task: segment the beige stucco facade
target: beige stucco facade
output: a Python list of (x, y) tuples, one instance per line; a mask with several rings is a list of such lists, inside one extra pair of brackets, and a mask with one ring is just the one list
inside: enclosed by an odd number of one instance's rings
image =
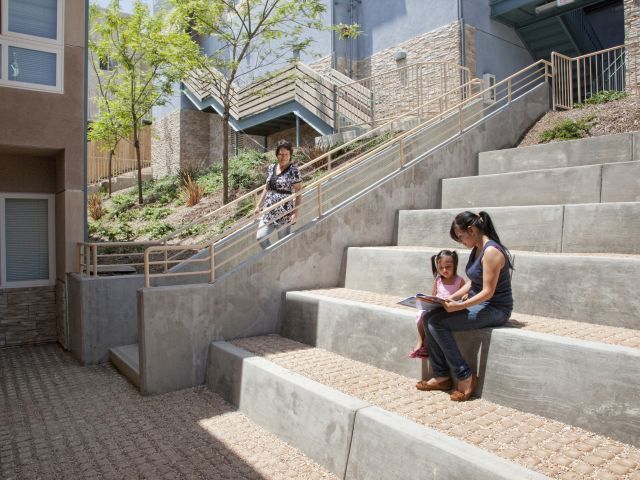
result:
[(55, 201), (55, 283), (51, 286), (22, 289), (0, 288), (0, 329), (0, 346), (47, 341), (57, 338), (64, 346), (67, 342), (65, 297), (68, 273), (77, 271), (77, 243), (84, 240), (84, 161), (85, 141), (84, 137), (85, 5), (84, 0), (65, 0), (64, 5), (62, 72), (63, 70), (62, 93), (46, 92), (0, 85), (0, 193), (53, 194)]

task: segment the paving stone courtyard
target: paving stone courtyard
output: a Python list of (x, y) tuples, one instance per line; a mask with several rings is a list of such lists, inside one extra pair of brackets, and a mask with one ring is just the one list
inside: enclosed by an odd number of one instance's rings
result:
[(335, 478), (298, 451), (257, 426), (216, 395), (202, 387), (151, 397), (142, 397), (110, 364), (82, 367), (56, 344), (0, 349), (0, 479), (256, 479), (331, 479)]

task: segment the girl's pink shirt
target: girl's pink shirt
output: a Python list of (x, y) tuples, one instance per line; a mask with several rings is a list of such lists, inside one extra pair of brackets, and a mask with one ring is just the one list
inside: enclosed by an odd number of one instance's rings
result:
[(456, 275), (452, 284), (447, 285), (442, 282), (442, 276), (438, 275), (435, 280), (436, 286), (436, 296), (443, 298), (447, 297), (454, 293), (461, 288), (464, 283), (464, 279), (460, 276)]

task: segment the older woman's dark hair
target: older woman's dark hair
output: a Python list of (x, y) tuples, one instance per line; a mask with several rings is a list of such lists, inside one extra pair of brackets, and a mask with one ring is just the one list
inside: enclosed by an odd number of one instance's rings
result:
[(453, 240), (459, 241), (459, 239), (455, 232), (454, 227), (455, 226), (462, 230), (466, 230), (470, 227), (474, 226), (478, 228), (481, 233), (498, 244), (503, 250), (510, 268), (513, 269), (513, 262), (512, 257), (507, 247), (502, 244), (490, 216), (487, 212), (481, 211), (478, 214), (468, 211), (457, 214), (451, 225), (450, 231), (450, 235)]
[(275, 152), (276, 156), (277, 156), (281, 148), (287, 149), (290, 153), (292, 157), (293, 155), (293, 149), (292, 144), (288, 141), (283, 139), (278, 141), (275, 147)]

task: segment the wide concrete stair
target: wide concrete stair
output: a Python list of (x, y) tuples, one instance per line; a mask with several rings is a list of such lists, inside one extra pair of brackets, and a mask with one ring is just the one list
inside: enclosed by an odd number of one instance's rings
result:
[[(281, 336), (256, 337), (210, 344), (207, 384), (250, 417), (342, 478), (475, 478), (640, 479), (640, 308), (635, 279), (640, 278), (640, 244), (633, 239), (640, 233), (640, 194), (635, 133), (480, 154), (480, 176), (443, 180), (441, 210), (399, 211), (396, 246), (350, 247), (345, 255), (344, 283), (341, 287), (287, 292), (282, 313)], [(402, 297), (431, 290), (430, 257), (443, 247), (460, 247), (447, 236), (453, 218), (463, 207), (490, 212), (504, 243), (512, 249), (515, 269), (512, 274), (515, 311), (505, 327), (455, 333), (463, 354), (480, 379), (474, 400), (460, 404), (450, 401), (447, 393), (416, 391), (415, 382), (430, 375), (428, 361), (412, 360), (406, 356), (417, 340), (415, 310), (397, 304)], [(459, 248), (461, 274), (469, 253)]]

